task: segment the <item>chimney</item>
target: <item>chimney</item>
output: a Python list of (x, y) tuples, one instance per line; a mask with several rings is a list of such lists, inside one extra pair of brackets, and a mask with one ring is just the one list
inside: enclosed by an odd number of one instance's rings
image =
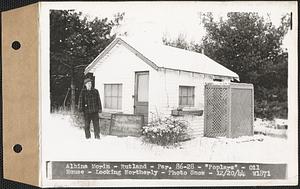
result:
[(201, 49), (201, 54), (204, 54), (204, 48)]

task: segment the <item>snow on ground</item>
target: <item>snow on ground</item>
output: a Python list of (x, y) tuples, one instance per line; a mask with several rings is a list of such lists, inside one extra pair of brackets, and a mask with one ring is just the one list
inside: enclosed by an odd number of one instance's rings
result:
[(269, 163), (286, 163), (286, 157), (282, 154), (287, 154), (288, 151), (287, 140), (282, 138), (259, 135), (241, 137), (236, 139), (222, 138), (216, 138), (198, 137), (189, 141), (182, 142), (180, 146), (168, 148), (152, 144), (144, 143), (142, 138), (132, 137), (121, 137), (106, 135), (102, 135), (100, 140), (94, 139), (92, 134), (92, 138), (88, 140), (85, 139), (84, 130), (73, 126), (72, 126), (69, 115), (52, 114), (51, 123), (43, 125), (43, 143), (42, 147), (43, 153), (43, 158), (45, 161), (49, 160), (53, 161), (57, 160), (64, 161), (177, 161), (200, 162), (246, 162)]
[(275, 136), (280, 137), (287, 138), (287, 131), (288, 126), (287, 121), (286, 119), (282, 119), (266, 120), (260, 119), (258, 117), (254, 123), (254, 131), (255, 133), (259, 133), (270, 136)]

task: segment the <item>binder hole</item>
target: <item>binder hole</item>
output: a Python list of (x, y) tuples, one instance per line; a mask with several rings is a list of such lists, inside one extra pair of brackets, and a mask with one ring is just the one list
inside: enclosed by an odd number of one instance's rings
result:
[(14, 50), (18, 50), (21, 46), (21, 45), (19, 41), (15, 41), (12, 43), (12, 47)]
[(18, 144), (15, 144), (13, 148), (13, 149), (15, 153), (20, 153), (22, 150), (22, 145)]

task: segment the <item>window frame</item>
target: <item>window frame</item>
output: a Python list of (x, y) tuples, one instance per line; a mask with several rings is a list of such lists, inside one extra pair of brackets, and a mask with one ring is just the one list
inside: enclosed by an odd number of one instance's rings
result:
[[(181, 85), (179, 85), (179, 93), (178, 98), (179, 96), (179, 103), (178, 101), (179, 107), (195, 107), (195, 86)], [(183, 96), (182, 93), (183, 93), (182, 90), (184, 88), (188, 89), (187, 90), (187, 95)], [(188, 103), (184, 104), (183, 103), (183, 102), (182, 98), (187, 98), (186, 102)], [(189, 100), (190, 97), (192, 99), (192, 103), (190, 105), (189, 102), (190, 98)], [(192, 89), (192, 91), (190, 91), (191, 95), (189, 94), (189, 90)]]
[[(103, 89), (104, 97), (104, 103), (103, 105), (104, 109), (113, 110), (122, 110), (122, 106), (123, 88), (123, 84), (121, 83), (104, 83), (104, 91)], [(117, 95), (113, 94), (113, 86), (116, 85), (117, 87)], [(115, 97), (117, 99), (116, 104), (117, 102), (117, 108), (113, 107), (113, 101)], [(110, 95), (107, 95), (108, 92), (106, 91), (108, 86), (110, 86)], [(108, 105), (107, 101), (109, 97), (110, 99), (110, 106), (106, 106)]]

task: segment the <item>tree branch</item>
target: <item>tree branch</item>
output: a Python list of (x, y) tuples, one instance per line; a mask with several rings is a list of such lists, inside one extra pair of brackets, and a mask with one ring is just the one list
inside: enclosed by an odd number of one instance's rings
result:
[(64, 63), (61, 62), (61, 64), (62, 64), (70, 68), (73, 67), (71, 65)]
[(88, 65), (83, 64), (82, 65), (78, 65), (73, 68), (77, 68), (86, 66)]

